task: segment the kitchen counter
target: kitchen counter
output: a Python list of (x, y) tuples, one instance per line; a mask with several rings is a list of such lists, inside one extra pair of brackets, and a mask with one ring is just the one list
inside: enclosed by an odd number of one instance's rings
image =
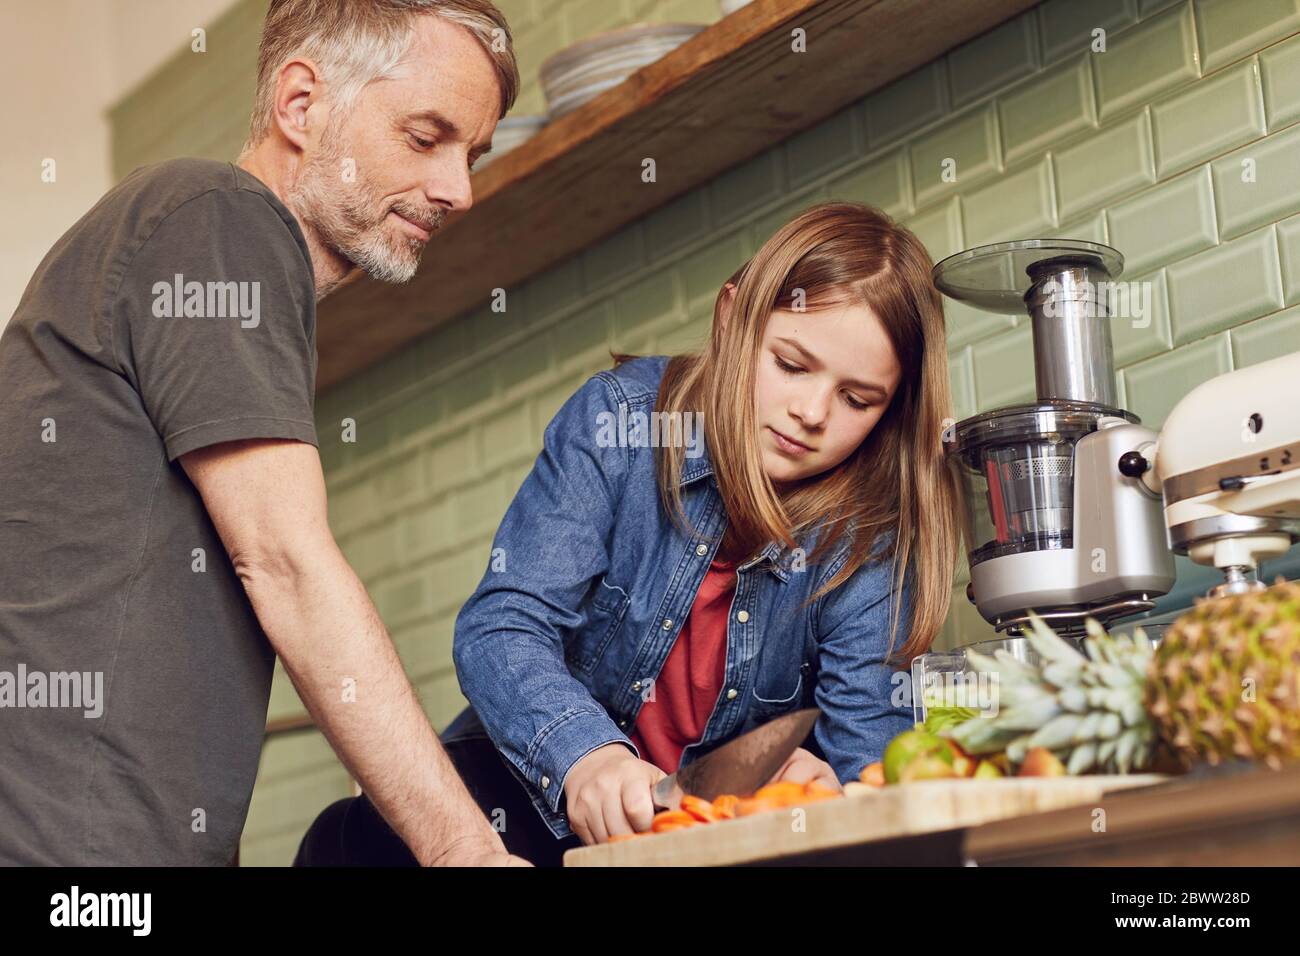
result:
[[(1205, 770), (1126, 790), (1111, 790), (1094, 799), (1071, 806), (978, 824), (880, 839), (842, 839), (800, 851), (781, 831), (790, 829), (782, 813), (776, 811), (734, 822), (762, 821), (739, 842), (750, 845), (733, 859), (733, 865), (805, 866), (998, 865), (1141, 866), (1300, 865), (1300, 764), (1278, 771), (1257, 768)], [(655, 840), (662, 840), (661, 863), (690, 865), (690, 857), (680, 852), (691, 842), (699, 843), (697, 860), (709, 866), (729, 824), (713, 824), (612, 845), (571, 851), (565, 865), (643, 865), (656, 860), (644, 858)], [(807, 832), (817, 833), (818, 816), (834, 814), (841, 822), (850, 818), (849, 803), (863, 798), (848, 797), (807, 808)], [(635, 846), (643, 859), (634, 859), (623, 849)], [(754, 845), (757, 837), (770, 841), (766, 847)], [(756, 832), (760, 827), (770, 832), (763, 838)], [(698, 839), (709, 829), (709, 841)]]
[(1097, 806), (1104, 811), (1104, 831), (1094, 831), (1094, 808), (1081, 806), (986, 824), (965, 832), (962, 842), (963, 861), (979, 865), (1156, 866), (1294, 866), (1300, 863), (1300, 763), (1278, 771), (1255, 768), (1212, 771), (1170, 779), (1165, 783), (1132, 791), (1111, 793)]

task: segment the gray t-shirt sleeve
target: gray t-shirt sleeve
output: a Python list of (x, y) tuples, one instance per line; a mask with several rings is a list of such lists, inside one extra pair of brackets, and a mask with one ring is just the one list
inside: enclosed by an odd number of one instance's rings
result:
[(163, 216), (127, 263), (119, 290), (111, 303), (114, 352), (164, 443), (169, 461), (196, 449), (221, 442), (249, 438), (286, 438), (316, 444), (313, 409), (316, 366), (314, 288), (310, 264), (289, 225), (265, 198), (249, 190), (215, 189), (194, 197)]

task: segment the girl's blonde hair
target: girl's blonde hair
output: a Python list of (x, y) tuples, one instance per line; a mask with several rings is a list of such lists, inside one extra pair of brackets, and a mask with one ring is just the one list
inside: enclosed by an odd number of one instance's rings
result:
[[(872, 556), (880, 532), (894, 531), (892, 581), (899, 588), (915, 551), (911, 634), (897, 656), (906, 662), (929, 648), (947, 616), (960, 542), (957, 487), (944, 461), (943, 436), (952, 414), (942, 301), (931, 280), (932, 259), (914, 234), (877, 209), (863, 204), (837, 201), (815, 205), (781, 228), (727, 282), (736, 286), (728, 322), (721, 321), (726, 286), (716, 298), (711, 336), (704, 352), (672, 357), (661, 384), (657, 412), (703, 412), (706, 439), (738, 553), (753, 555), (774, 540), (794, 548), (797, 536), (817, 530), (813, 562), (847, 534), (851, 552), (843, 567), (812, 596), (814, 600), (842, 584)], [(765, 473), (755, 438), (755, 369), (765, 328), (773, 309), (793, 309), (798, 302), (811, 312), (832, 305), (860, 303), (878, 314), (902, 368), (901, 379), (888, 408), (859, 448), (838, 466), (779, 494)], [(679, 485), (685, 449), (678, 443), (664, 443), (657, 457), (659, 491), (669, 514), (686, 526)], [(894, 650), (898, 627), (899, 602), (895, 602), (889, 651)]]

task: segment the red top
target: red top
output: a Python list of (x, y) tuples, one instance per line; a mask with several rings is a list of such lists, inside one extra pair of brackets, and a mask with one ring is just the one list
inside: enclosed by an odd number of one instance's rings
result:
[(669, 773), (677, 771), (684, 748), (700, 740), (720, 694), (725, 676), (728, 615), (736, 584), (735, 564), (715, 560), (704, 577), (691, 610), (653, 686), (653, 696), (642, 705), (630, 737), (644, 760)]

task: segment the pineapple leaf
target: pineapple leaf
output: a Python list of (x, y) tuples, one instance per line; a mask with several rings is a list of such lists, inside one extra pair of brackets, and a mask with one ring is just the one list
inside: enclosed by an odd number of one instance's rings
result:
[(1045, 659), (1072, 669), (1077, 669), (1085, 662), (1085, 658), (1073, 647), (1057, 635), (1043, 619), (1032, 610), (1028, 610), (1032, 628), (1026, 635), (1034, 649)]

